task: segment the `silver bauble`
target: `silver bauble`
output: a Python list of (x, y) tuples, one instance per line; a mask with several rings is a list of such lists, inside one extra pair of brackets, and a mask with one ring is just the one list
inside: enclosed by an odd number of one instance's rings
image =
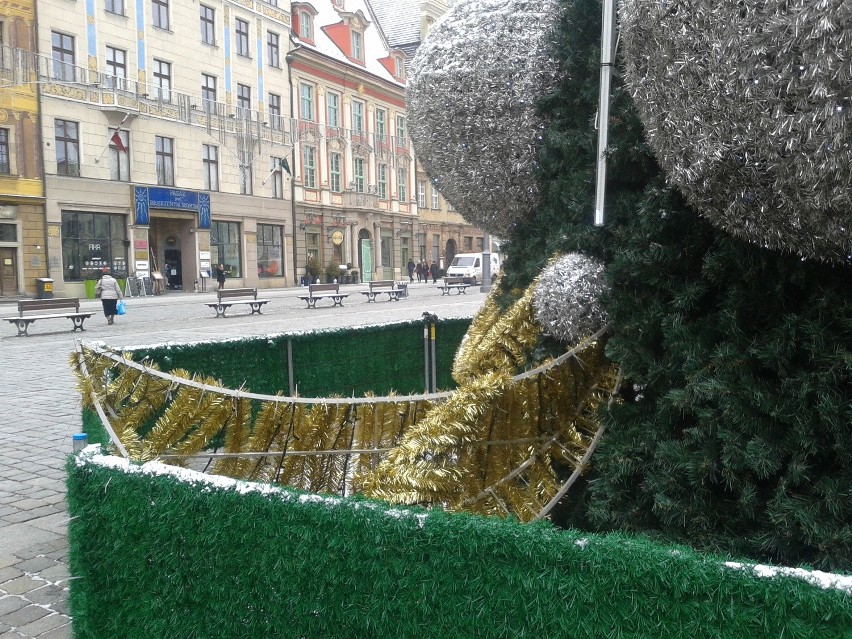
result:
[(583, 254), (571, 253), (556, 259), (542, 271), (538, 278), (533, 297), (535, 316), (545, 333), (566, 344), (577, 344), (604, 326), (608, 318), (600, 303), (600, 298), (607, 288), (603, 264)]
[(695, 208), (717, 226), (759, 245), (819, 259), (845, 262), (852, 251), (852, 151), (850, 127), (852, 108), (852, 3), (847, 0), (709, 0), (682, 2), (671, 0), (623, 0), (620, 9), (620, 49), (628, 85), (634, 97), (650, 143), (663, 168)]
[(557, 0), (461, 0), (432, 29), (411, 62), (407, 88), (407, 107), (410, 134), (418, 157), (445, 197), (471, 223), (497, 236), (506, 236), (515, 222), (533, 214), (539, 193), (533, 174), (546, 123), (535, 113), (536, 100), (554, 88), (559, 76), (559, 64), (553, 57), (552, 47), (560, 10)]

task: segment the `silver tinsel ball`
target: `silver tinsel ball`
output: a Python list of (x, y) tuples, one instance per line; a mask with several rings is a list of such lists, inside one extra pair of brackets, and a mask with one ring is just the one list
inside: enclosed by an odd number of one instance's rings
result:
[(466, 220), (493, 234), (505, 236), (514, 223), (532, 214), (539, 195), (533, 175), (546, 123), (534, 113), (537, 99), (553, 89), (559, 76), (559, 63), (553, 58), (552, 45), (560, 11), (557, 0), (461, 0), (434, 26), (411, 62), (407, 88), (407, 107), (410, 134), (419, 160), (445, 196)]
[(537, 321), (542, 325), (545, 333), (565, 343), (576, 344), (600, 329), (607, 321), (606, 312), (600, 307), (600, 298), (607, 289), (603, 264), (583, 254), (572, 253), (559, 258), (544, 269), (540, 275), (533, 296), (533, 305)]
[(627, 82), (633, 94), (650, 143), (666, 172), (695, 208), (717, 226), (760, 245), (825, 260), (845, 261), (852, 251), (852, 141), (849, 130), (852, 107), (852, 3), (848, 0), (707, 0), (683, 3), (672, 0), (624, 0), (621, 4), (621, 44)]

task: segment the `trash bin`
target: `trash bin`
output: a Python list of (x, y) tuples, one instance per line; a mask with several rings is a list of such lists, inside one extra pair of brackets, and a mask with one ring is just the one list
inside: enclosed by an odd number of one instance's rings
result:
[(53, 299), (53, 288), (54, 280), (50, 278), (36, 278), (37, 298), (40, 299)]

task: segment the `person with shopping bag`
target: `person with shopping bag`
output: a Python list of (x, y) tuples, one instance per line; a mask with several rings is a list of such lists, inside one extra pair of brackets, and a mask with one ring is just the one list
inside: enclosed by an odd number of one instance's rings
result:
[(95, 296), (101, 299), (104, 314), (109, 325), (113, 325), (115, 315), (118, 314), (117, 304), (121, 300), (123, 304), (123, 294), (117, 280), (111, 276), (108, 268), (103, 268), (102, 276), (98, 281), (95, 290)]

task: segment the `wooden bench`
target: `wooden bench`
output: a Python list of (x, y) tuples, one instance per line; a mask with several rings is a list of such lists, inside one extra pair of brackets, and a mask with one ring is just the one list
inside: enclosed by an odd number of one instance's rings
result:
[(392, 280), (378, 280), (369, 282), (367, 291), (360, 292), (367, 297), (368, 303), (376, 301), (377, 294), (385, 293), (389, 296), (389, 301), (397, 301), (403, 297), (407, 297), (407, 284), (399, 283)]
[(456, 290), (457, 294), (466, 294), (466, 288), (472, 285), (465, 277), (444, 277), (443, 282), (439, 287), (442, 292), (442, 295), (448, 295), (452, 290)]
[(339, 288), (339, 284), (335, 283), (329, 284), (309, 284), (308, 296), (297, 296), (306, 302), (308, 308), (316, 308), (316, 303), (320, 300), (328, 298), (333, 300), (335, 306), (343, 306), (343, 300), (350, 294), (346, 293), (340, 293)]
[(18, 336), (28, 336), (28, 326), (37, 320), (66, 318), (71, 320), (73, 324), (72, 331), (84, 331), (83, 321), (94, 314), (94, 312), (80, 312), (80, 302), (78, 298), (63, 298), (61, 299), (24, 299), (18, 301), (18, 316), (2, 318), (5, 320), (16, 325), (18, 332)]
[(217, 317), (226, 317), (226, 312), (231, 306), (239, 304), (245, 304), (251, 306), (251, 314), (261, 314), (261, 307), (270, 301), (269, 299), (257, 299), (257, 288), (238, 288), (234, 289), (220, 289), (217, 293), (217, 302), (205, 302), (207, 306), (214, 308)]

